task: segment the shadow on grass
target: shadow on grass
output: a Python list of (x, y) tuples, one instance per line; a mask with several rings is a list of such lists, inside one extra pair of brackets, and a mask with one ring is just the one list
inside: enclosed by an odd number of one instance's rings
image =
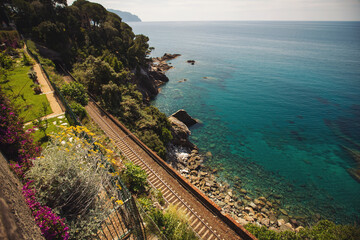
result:
[(39, 139), (40, 146), (41, 145), (42, 146), (50, 141), (50, 137), (47, 135), (42, 137)]

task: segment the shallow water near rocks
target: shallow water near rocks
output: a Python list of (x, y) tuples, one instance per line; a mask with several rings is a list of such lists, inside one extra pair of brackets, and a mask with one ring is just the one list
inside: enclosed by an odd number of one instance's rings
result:
[[(150, 46), (156, 47), (153, 56), (162, 56), (165, 52), (183, 54), (178, 58), (170, 61), (175, 68), (167, 72), (170, 82), (163, 87), (153, 104), (169, 116), (182, 107), (193, 117), (201, 120), (202, 124), (193, 127), (191, 139), (203, 153), (210, 151), (213, 156), (204, 163), (220, 170), (221, 177), (231, 183), (235, 176), (240, 177), (243, 187), (250, 191), (251, 196), (256, 197), (264, 195), (280, 199), (284, 207), (291, 215), (312, 217), (317, 213), (324, 217), (340, 223), (352, 223), (359, 220), (360, 212), (360, 183), (350, 176), (347, 170), (358, 166), (350, 151), (360, 151), (360, 22), (354, 22), (148, 22), (130, 24), (135, 32), (150, 36)], [(191, 59), (196, 61), (194, 66), (186, 62)]]

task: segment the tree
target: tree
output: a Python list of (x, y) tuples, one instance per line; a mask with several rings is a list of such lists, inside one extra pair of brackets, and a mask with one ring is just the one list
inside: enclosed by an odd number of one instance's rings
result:
[(117, 113), (120, 109), (120, 103), (122, 100), (122, 94), (120, 89), (119, 86), (118, 86), (111, 81), (107, 84), (102, 86), (102, 92), (101, 96), (102, 100), (102, 105), (107, 109), (114, 113)]
[(138, 64), (142, 64), (142, 65), (146, 63), (146, 59), (148, 52), (149, 45), (148, 43), (149, 39), (147, 36), (140, 34), (141, 35), (136, 35), (134, 41), (133, 45), (130, 47), (127, 53), (128, 57), (130, 60), (132, 65), (135, 66)]
[(43, 21), (45, 22), (41, 22), (36, 28), (35, 26), (34, 30), (38, 35), (38, 39), (43, 42), (50, 47), (56, 49), (58, 49), (62, 47), (66, 41), (65, 29), (65, 25), (64, 24), (60, 22), (56, 22), (56, 23), (48, 21)]
[(102, 92), (102, 85), (108, 84), (111, 81), (118, 82), (118, 76), (108, 63), (104, 62), (100, 58), (96, 58), (92, 56), (89, 56), (84, 63), (79, 64), (75, 65), (74, 71), (76, 76), (79, 80), (81, 82), (85, 85), (90, 92), (96, 95), (100, 95)]

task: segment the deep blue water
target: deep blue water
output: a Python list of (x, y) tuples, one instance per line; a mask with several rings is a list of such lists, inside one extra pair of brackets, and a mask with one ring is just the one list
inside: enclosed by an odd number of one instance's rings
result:
[[(148, 22), (130, 24), (135, 32), (149, 36), (151, 46), (156, 47), (153, 56), (162, 56), (165, 52), (183, 54), (178, 58), (170, 62), (175, 68), (166, 73), (171, 80), (163, 88), (153, 104), (168, 115), (183, 107), (192, 116), (201, 120), (202, 124), (191, 129), (192, 135), (191, 139), (203, 153), (211, 151), (213, 158), (207, 160), (206, 164), (220, 169), (222, 178), (231, 183), (234, 176), (239, 176), (244, 187), (250, 191), (252, 196), (269, 195), (273, 193), (283, 196), (282, 205), (293, 214), (310, 216), (315, 213), (338, 222), (351, 223), (360, 216), (360, 184), (350, 176), (347, 169), (358, 167), (355, 160), (348, 150), (360, 151), (360, 22)], [(197, 60), (194, 66), (185, 62), (190, 59)], [(177, 82), (186, 78), (186, 82)]]

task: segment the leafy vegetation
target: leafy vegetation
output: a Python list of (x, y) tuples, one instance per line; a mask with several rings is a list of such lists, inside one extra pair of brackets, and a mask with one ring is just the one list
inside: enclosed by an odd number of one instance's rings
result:
[(187, 218), (184, 211), (182, 211), (171, 204), (164, 212), (158, 209), (154, 209), (151, 213), (152, 218), (159, 228), (162, 233), (169, 239), (178, 240), (188, 240), (197, 239), (196, 235), (192, 230), (190, 226)]
[(1, 43), (5, 43), (5, 45), (10, 47), (15, 48), (20, 46), (20, 37), (17, 31), (15, 30), (0, 30), (0, 41)]
[(145, 171), (141, 169), (141, 167), (134, 164), (135, 163), (130, 162), (126, 162), (125, 164), (125, 168), (122, 173), (122, 177), (130, 191), (137, 193), (141, 193), (145, 191), (148, 185), (147, 182), (147, 175)]
[(74, 74), (77, 79), (87, 87), (88, 91), (97, 96), (103, 107), (116, 116), (132, 131), (149, 147), (158, 153), (161, 157), (165, 158), (166, 154), (166, 145), (172, 138), (170, 130), (170, 124), (167, 119), (165, 114), (161, 113), (156, 107), (144, 105), (141, 93), (136, 90), (136, 86), (130, 83), (131, 75), (127, 70), (123, 70), (119, 73), (114, 70), (109, 63), (101, 59), (90, 56), (82, 63), (74, 65)]
[(28, 170), (31, 165), (30, 159), (36, 157), (40, 154), (41, 149), (38, 145), (33, 142), (31, 135), (31, 131), (25, 131), (23, 128), (23, 120), (19, 116), (16, 110), (12, 105), (10, 101), (0, 89), (0, 107), (1, 111), (0, 120), (0, 150), (6, 157), (12, 161), (11, 166), (18, 176), (23, 176), (24, 172)]
[(69, 232), (68, 234), (69, 227), (65, 224), (65, 220), (63, 217), (62, 219), (55, 213), (54, 213), (52, 209), (46, 206), (41, 205), (37, 200), (35, 196), (35, 189), (30, 187), (32, 181), (28, 181), (23, 187), (23, 193), (26, 202), (31, 210), (37, 225), (40, 227), (42, 233), (46, 239), (62, 239), (66, 240), (69, 239)]
[[(102, 152), (110, 152), (110, 150), (102, 149), (102, 145), (97, 142), (87, 140), (83, 137), (85, 132), (90, 135), (94, 135), (85, 128), (79, 126), (75, 127), (64, 128), (63, 132), (52, 136), (52, 140), (47, 146), (39, 158), (33, 161), (33, 166), (25, 176), (32, 180), (31, 186), (37, 189), (36, 196), (42, 204), (45, 204), (61, 214), (70, 225), (70, 238), (75, 239), (88, 239), (93, 238), (98, 230), (99, 224), (107, 217), (110, 210), (107, 203), (111, 196), (114, 202), (123, 203), (117, 197), (115, 188), (106, 189), (109, 199), (102, 197), (104, 192), (103, 186), (109, 186), (112, 175), (102, 160), (104, 159)], [(100, 146), (100, 149), (94, 149), (94, 145)], [(110, 158), (104, 160), (111, 162)]]
[[(140, 66), (147, 66), (149, 61), (147, 57), (151, 50), (148, 43), (149, 39), (143, 35), (135, 35), (130, 26), (123, 22), (120, 17), (113, 13), (109, 12), (101, 5), (84, 0), (78, 0), (68, 7), (65, 0), (38, 1), (34, 0), (18, 0), (16, 1), (8, 1), (3, 5), (9, 17), (14, 20), (21, 33), (61, 53), (64, 60), (69, 66), (73, 65), (74, 74), (89, 92), (99, 98), (99, 102), (108, 110), (116, 116), (146, 144), (164, 158), (166, 154), (166, 145), (171, 138), (170, 125), (167, 120), (166, 116), (153, 107), (144, 104), (142, 96), (131, 82), (134, 77), (131, 71), (137, 73)], [(33, 41), (27, 41), (28, 48), (43, 65), (52, 65), (41, 57)], [(75, 94), (68, 93), (73, 100), (85, 105), (86, 100), (74, 99)], [(64, 92), (68, 90), (66, 86)]]
[(123, 65), (127, 67), (134, 67), (139, 64), (143, 64), (146, 62), (144, 57), (148, 50), (148, 38), (142, 35), (135, 35), (130, 26), (123, 22), (119, 16), (106, 10), (102, 5), (84, 0), (77, 0), (71, 6), (67, 6), (66, 0), (51, 0), (47, 1), (25, 0), (18, 0), (16, 1), (5, 1), (1, 7), (5, 9), (9, 17), (14, 20), (20, 32), (25, 35), (45, 44), (45, 45), (62, 53), (64, 57), (69, 63), (73, 63), (79, 60), (83, 60), (90, 55), (101, 56), (104, 50), (108, 51)]
[(295, 240), (299, 239), (324, 240), (356, 240), (360, 239), (360, 228), (356, 226), (348, 225), (337, 225), (329, 220), (323, 220), (318, 222), (315, 226), (311, 227), (307, 227), (301, 230), (297, 233), (288, 231), (282, 232), (276, 232), (272, 230), (268, 230), (265, 226), (260, 227), (256, 225), (250, 224), (246, 225), (245, 228), (254, 235), (260, 240)]
[(81, 83), (75, 82), (71, 82), (71, 83), (63, 85), (63, 86), (61, 89), (61, 93), (70, 101), (74, 101), (84, 106), (87, 105), (88, 101), (88, 97), (86, 91), (84, 87)]

